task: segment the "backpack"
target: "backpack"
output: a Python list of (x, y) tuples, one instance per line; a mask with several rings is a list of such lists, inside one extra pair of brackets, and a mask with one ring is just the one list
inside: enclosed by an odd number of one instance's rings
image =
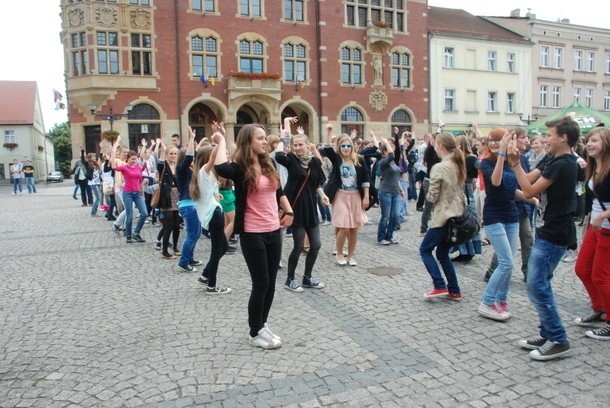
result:
[(418, 160), (418, 154), (417, 149), (413, 148), (408, 152), (407, 159), (410, 166), (414, 166), (414, 165)]

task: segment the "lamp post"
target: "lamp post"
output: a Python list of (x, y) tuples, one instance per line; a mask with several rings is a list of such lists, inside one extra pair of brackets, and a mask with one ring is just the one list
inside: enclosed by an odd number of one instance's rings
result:
[(522, 113), (519, 113), (517, 114), (520, 120), (528, 126), (532, 123), (538, 120), (538, 115), (536, 114), (530, 116), (528, 113), (528, 117), (524, 118)]
[(130, 112), (133, 106), (129, 104), (125, 106), (127, 113), (113, 113), (112, 106), (109, 106), (109, 113), (105, 113), (103, 112), (99, 113), (95, 113), (98, 107), (95, 103), (90, 103), (88, 106), (91, 112), (95, 119), (101, 119), (109, 121), (110, 125), (110, 130), (113, 131), (113, 123), (117, 120), (128, 117)]

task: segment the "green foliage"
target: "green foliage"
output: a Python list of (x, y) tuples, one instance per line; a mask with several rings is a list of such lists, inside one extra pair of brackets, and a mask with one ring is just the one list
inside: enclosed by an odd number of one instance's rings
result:
[(71, 171), (72, 151), (70, 130), (67, 123), (60, 123), (62, 124), (57, 124), (49, 131), (48, 136), (52, 141), (54, 146), (54, 151), (57, 170), (62, 172), (65, 177), (69, 177)]
[(67, 137), (69, 140), (71, 137), (71, 135), (69, 127), (67, 122), (66, 122), (54, 125), (52, 129), (48, 132), (47, 136), (52, 140), (54, 140), (59, 137)]

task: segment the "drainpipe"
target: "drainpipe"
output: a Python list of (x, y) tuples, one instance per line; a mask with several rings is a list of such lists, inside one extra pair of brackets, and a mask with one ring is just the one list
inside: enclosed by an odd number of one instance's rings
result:
[(317, 62), (318, 80), (318, 107), (317, 109), (319, 117), (318, 120), (318, 133), (320, 141), (322, 141), (323, 129), (322, 121), (321, 119), (324, 114), (323, 106), (322, 87), (322, 73), (321, 52), (320, 48), (322, 44), (321, 41), (322, 37), (321, 32), (321, 25), (320, 23), (321, 19), (320, 0), (316, 1), (316, 20), (317, 24), (316, 31)]
[(177, 93), (178, 107), (178, 111), (179, 129), (178, 133), (180, 136), (180, 143), (182, 143), (182, 108), (183, 110), (181, 87), (181, 77), (182, 73), (181, 66), (181, 57), (182, 53), (180, 49), (179, 27), (178, 20), (178, 14), (179, 10), (178, 1), (174, 1), (174, 9), (175, 14), (174, 18), (175, 30), (175, 51), (177, 65), (176, 72)]

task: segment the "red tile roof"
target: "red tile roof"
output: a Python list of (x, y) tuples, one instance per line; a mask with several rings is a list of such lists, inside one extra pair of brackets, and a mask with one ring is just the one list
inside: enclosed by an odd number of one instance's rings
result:
[(0, 124), (7, 125), (30, 125), (34, 124), (35, 111), (37, 100), (37, 83), (34, 81), (0, 81)]
[(461, 9), (454, 9), (430, 6), (428, 14), (428, 28), (430, 33), (444, 34), (463, 37), (471, 37), (489, 40), (501, 40), (523, 42), (528, 41), (520, 35), (491, 22), (481, 17), (475, 16)]

